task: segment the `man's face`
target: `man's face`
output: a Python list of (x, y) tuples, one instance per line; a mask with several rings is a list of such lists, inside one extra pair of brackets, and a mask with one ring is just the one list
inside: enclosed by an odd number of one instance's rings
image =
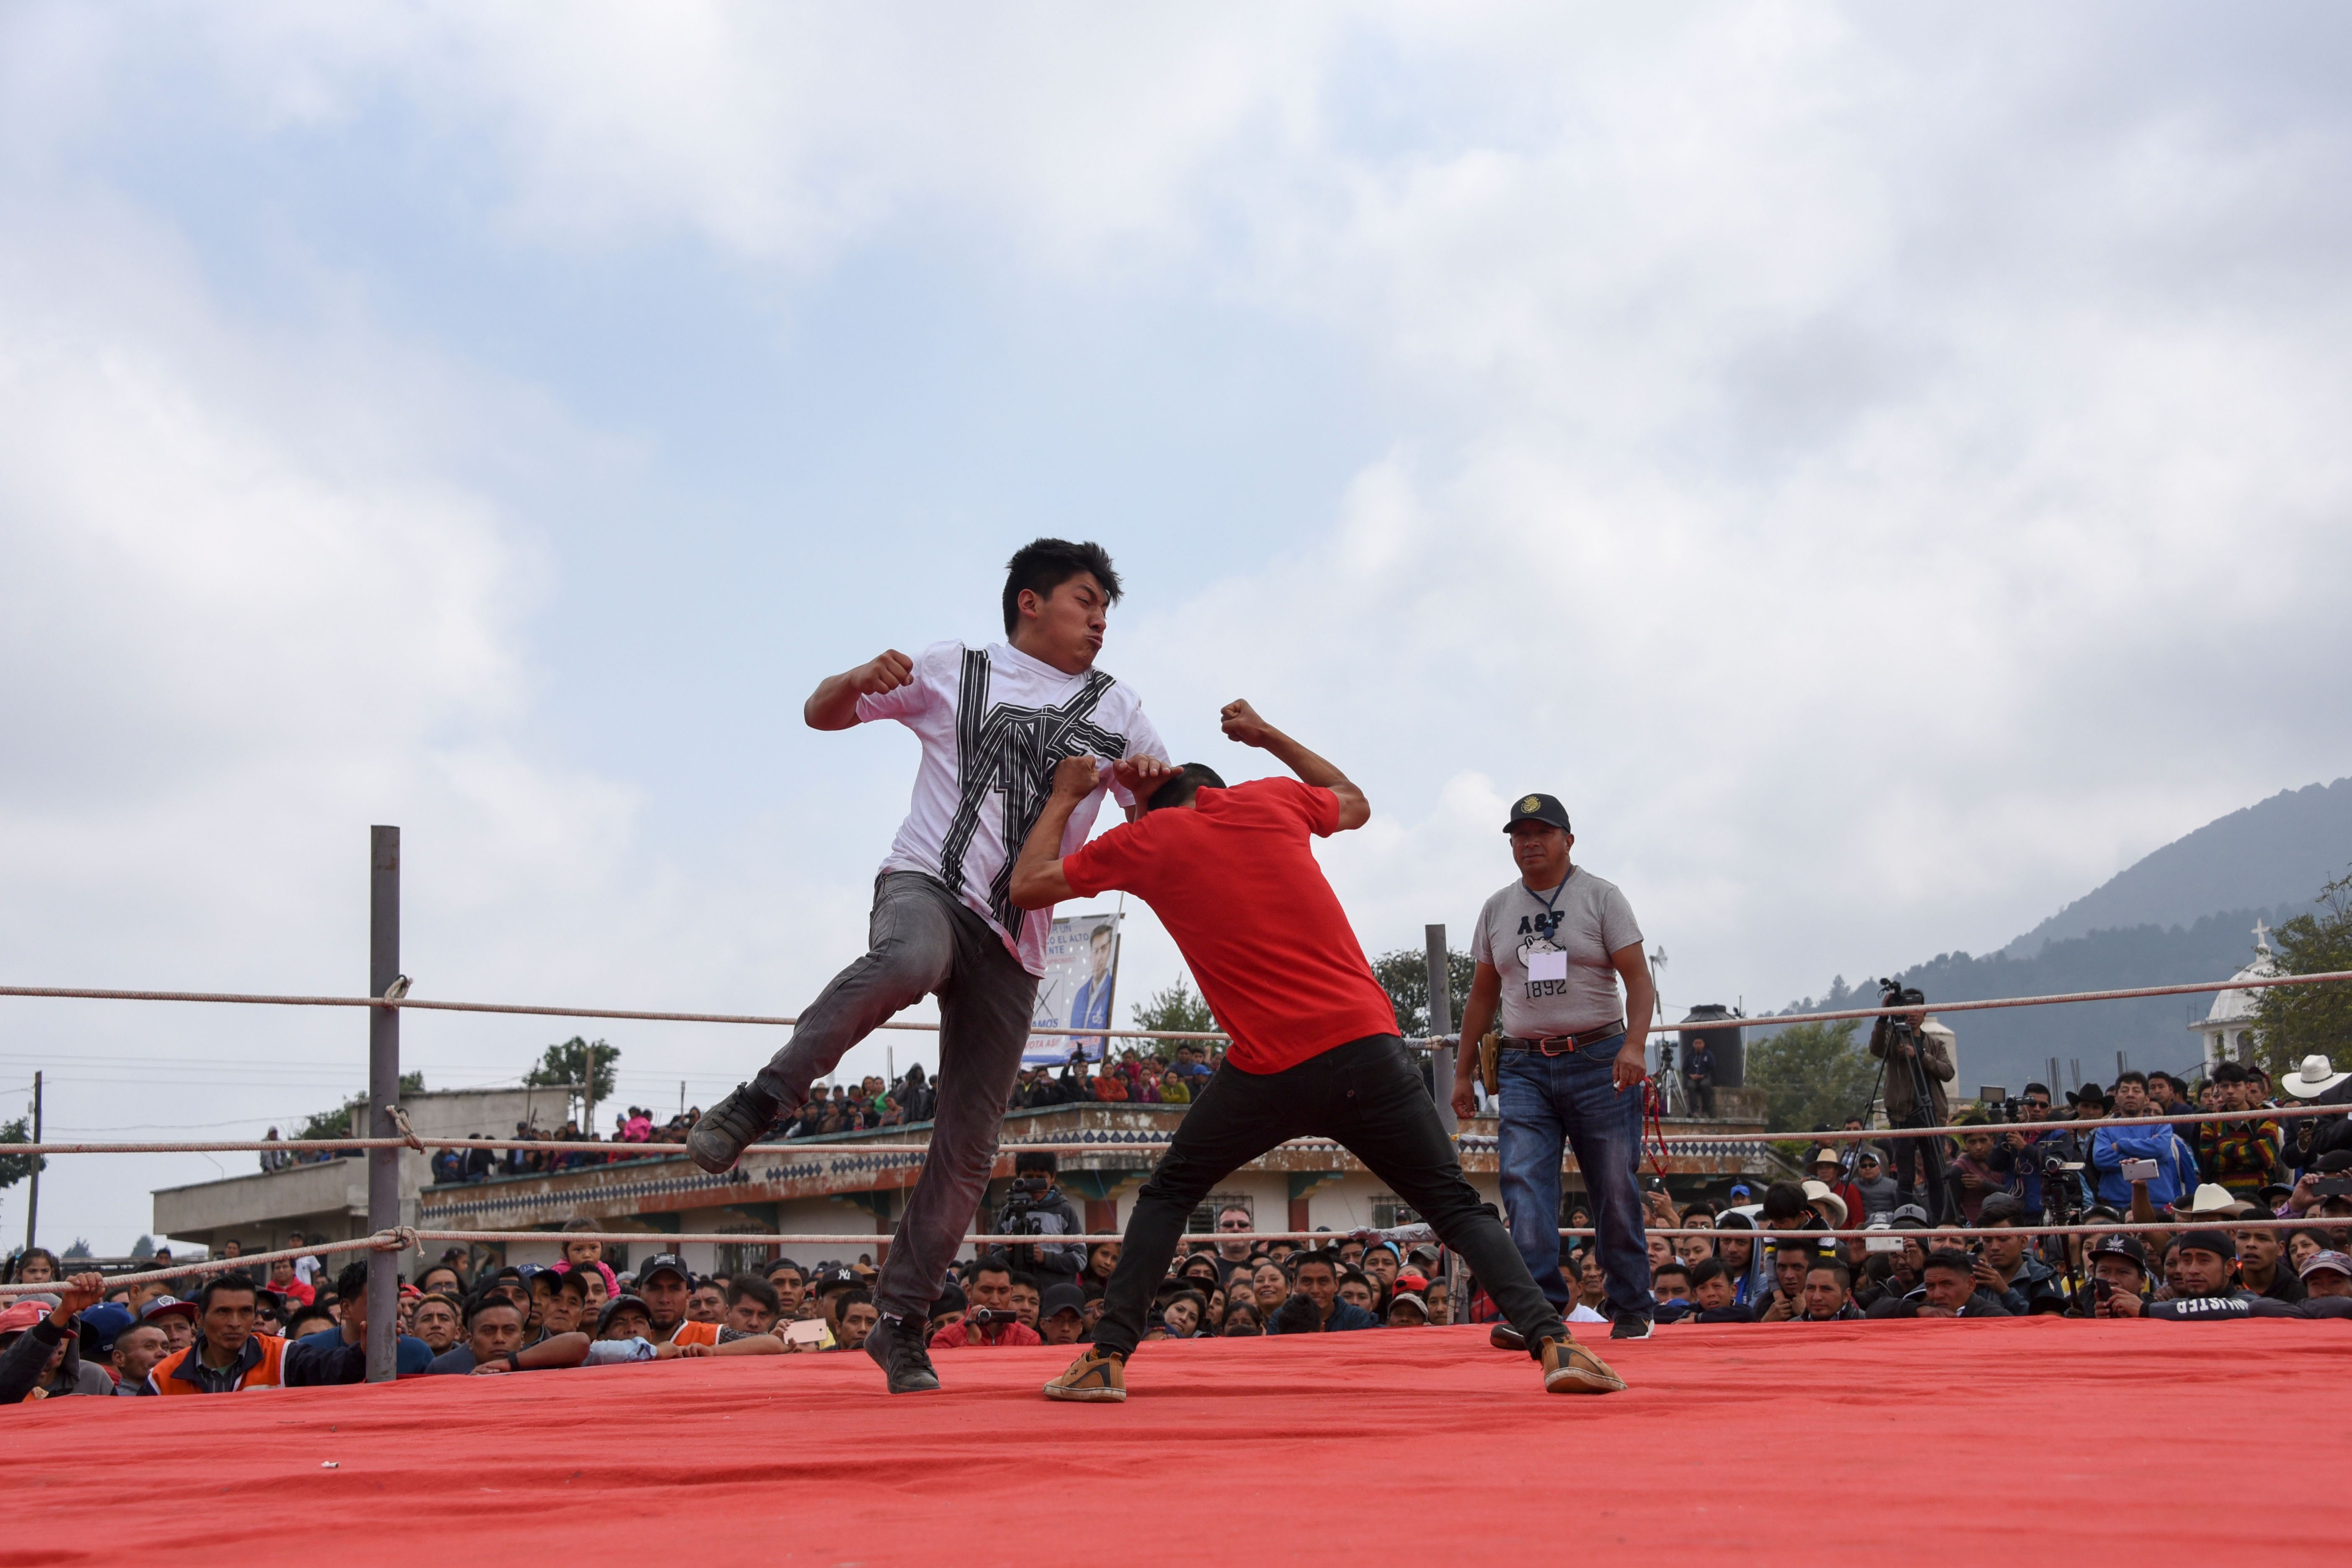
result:
[(1844, 1307), (1847, 1293), (1836, 1272), (1824, 1268), (1814, 1268), (1806, 1275), (1803, 1287), (1804, 1310), (1808, 1316), (1817, 1319), (1831, 1319)]
[(1744, 1273), (1753, 1265), (1753, 1236), (1746, 1232), (1718, 1233), (1716, 1243), (1717, 1254), (1727, 1268), (1735, 1273)]
[(216, 1292), (203, 1315), (204, 1336), (210, 1345), (226, 1356), (236, 1355), (255, 1331), (258, 1313), (257, 1296), (252, 1292), (229, 1289)]
[(1727, 1275), (1716, 1275), (1696, 1287), (1695, 1299), (1699, 1308), (1708, 1310), (1730, 1306), (1735, 1299), (1735, 1287)]
[(1675, 1258), (1686, 1265), (1694, 1265), (1713, 1255), (1712, 1243), (1705, 1237), (1687, 1237), (1675, 1239), (1673, 1249)]
[[(1251, 1217), (1246, 1212), (1229, 1208), (1219, 1215), (1216, 1223), (1219, 1233), (1245, 1233), (1253, 1227)], [(1228, 1261), (1239, 1261), (1248, 1256), (1250, 1248), (1246, 1241), (1220, 1241), (1218, 1250)]]
[(1106, 976), (1109, 969), (1113, 945), (1109, 927), (1100, 927), (1094, 932), (1089, 943), (1089, 964), (1091, 978), (1099, 981)]
[(1971, 1159), (1981, 1163), (1990, 1156), (1993, 1145), (1993, 1137), (1990, 1132), (1973, 1131), (1965, 1135), (1962, 1141), (1965, 1152)]
[(1981, 1238), (1983, 1256), (1990, 1266), (2006, 1275), (2021, 1266), (2027, 1237), (2005, 1228)]
[(841, 1312), (837, 1340), (845, 1349), (861, 1348), (865, 1339), (878, 1321), (878, 1310), (872, 1302), (856, 1302), (850, 1305)]
[(1927, 1270), (1925, 1276), (1925, 1297), (1929, 1305), (1957, 1310), (1966, 1304), (1973, 1293), (1973, 1283), (1970, 1274), (1957, 1272), (1946, 1267), (1933, 1267)]
[(690, 1290), (688, 1282), (666, 1269), (640, 1282), (635, 1292), (645, 1300), (656, 1328), (666, 1331), (683, 1320)]
[(726, 1309), (724, 1321), (726, 1326), (741, 1332), (759, 1333), (771, 1331), (778, 1317), (754, 1298), (747, 1295), (739, 1299)]
[(2277, 1232), (2264, 1229), (2242, 1229), (2235, 1233), (2234, 1237), (2241, 1264), (2259, 1273), (2265, 1268), (2276, 1266), (2284, 1254)]
[(2113, 1108), (2116, 1114), (2121, 1117), (2132, 1117), (2147, 1114), (2148, 1105), (2148, 1093), (2145, 1087), (2136, 1082), (2125, 1081), (2117, 1084), (2113, 1092)]
[(1091, 573), (1082, 573), (1059, 584), (1043, 597), (1027, 589), (1018, 595), (1015, 638), (1024, 651), (1071, 674), (1090, 668), (1099, 653), (1107, 629), (1108, 596)]
[(2231, 1260), (2201, 1247), (2181, 1247), (2175, 1254), (2175, 1272), (2181, 1294), (2191, 1296), (2210, 1296), (2222, 1294), (2228, 1288)]
[(542, 1314), (542, 1326), (549, 1334), (579, 1331), (588, 1309), (588, 1300), (584, 1292), (568, 1288), (560, 1289), (551, 1296)]
[(1038, 1330), (1045, 1343), (1057, 1345), (1076, 1343), (1086, 1330), (1082, 1312), (1065, 1310), (1040, 1321)]
[(688, 1297), (688, 1314), (690, 1321), (714, 1323), (720, 1321), (726, 1310), (724, 1292), (716, 1283), (707, 1283), (695, 1289)]
[(1314, 1302), (1318, 1317), (1328, 1317), (1337, 1293), (1337, 1278), (1328, 1264), (1314, 1261), (1301, 1266), (1295, 1281), (1295, 1289)]
[(1361, 1267), (1365, 1246), (1360, 1241), (1349, 1240), (1341, 1244), (1338, 1250), (1343, 1263), (1354, 1267)]
[(1041, 1301), (1040, 1292), (1034, 1285), (1014, 1282), (1010, 1289), (1010, 1297), (1013, 1308), (1024, 1326), (1035, 1328)]
[(779, 1315), (786, 1320), (794, 1316), (805, 1293), (805, 1282), (799, 1271), (789, 1268), (780, 1268), (768, 1276), (769, 1284), (776, 1290), (779, 1300)]
[(281, 1290), (295, 1282), (296, 1275), (293, 1260), (281, 1258), (270, 1265), (269, 1276), (272, 1286)]
[(1793, 1299), (1801, 1294), (1811, 1259), (1808, 1254), (1799, 1251), (1783, 1251), (1774, 1254), (1774, 1266), (1777, 1286), (1783, 1294)]
[(2095, 1261), (2092, 1271), (2095, 1279), (2106, 1281), (2115, 1293), (2137, 1295), (2143, 1283), (2142, 1271), (2126, 1258), (2111, 1254), (2099, 1256)]
[(2322, 1268), (2306, 1277), (2303, 1281), (2307, 1296), (2314, 1298), (2352, 1298), (2352, 1278), (2330, 1268)]
[(436, 1355), (449, 1349), (457, 1340), (461, 1331), (461, 1323), (457, 1313), (446, 1301), (430, 1298), (417, 1306), (413, 1313), (412, 1329), (415, 1336), (426, 1343)]
[[(619, 1340), (649, 1337), (652, 1326), (646, 1314), (632, 1304), (614, 1312), (599, 1338), (606, 1340)], [(478, 1326), (476, 1332), (478, 1342), (480, 1331)], [(476, 1352), (478, 1360), (480, 1352), (478, 1348)]]
[(1368, 1251), (1362, 1260), (1363, 1270), (1380, 1281), (1383, 1290), (1392, 1289), (1394, 1281), (1400, 1270), (1399, 1259), (1394, 1252), (1384, 1247)]
[(1920, 1278), (1925, 1267), (1926, 1253), (1922, 1245), (1916, 1238), (1907, 1236), (1903, 1239), (1901, 1251), (1896, 1255), (1895, 1272), (1903, 1277), (1915, 1281)]
[(195, 1326), (193, 1321), (184, 1314), (173, 1313), (154, 1320), (153, 1324), (164, 1336), (167, 1354), (188, 1347), (195, 1339)]
[(2168, 1112), (2179, 1101), (2168, 1079), (2151, 1079), (2147, 1089), (2147, 1097), (2151, 1106), (2159, 1113)]
[(1691, 1294), (1686, 1274), (1677, 1270), (1662, 1271), (1654, 1279), (1653, 1294), (1662, 1301), (1688, 1300)]
[(968, 1296), (971, 1306), (998, 1310), (1009, 1310), (1013, 1303), (1012, 1281), (1008, 1273), (1000, 1270), (983, 1269), (975, 1276), (969, 1289)]
[(1526, 820), (1512, 823), (1508, 834), (1514, 861), (1528, 885), (1548, 888), (1555, 885), (1565, 877), (1574, 837), (1555, 826)]
[(1340, 1281), (1338, 1290), (1339, 1299), (1350, 1304), (1369, 1310), (1372, 1303), (1372, 1291), (1368, 1283), (1360, 1279), (1350, 1279)]
[(469, 1334), (470, 1348), (478, 1363), (498, 1359), (520, 1347), (523, 1331), (523, 1314), (509, 1303), (499, 1305), (487, 1305), (478, 1310)]
[(1670, 1239), (1652, 1234), (1647, 1239), (1648, 1264), (1653, 1271), (1673, 1260), (1674, 1254)]
[(154, 1365), (170, 1352), (164, 1335), (155, 1324), (138, 1324), (117, 1334), (111, 1356), (112, 1365), (122, 1381), (134, 1384), (142, 1381)]

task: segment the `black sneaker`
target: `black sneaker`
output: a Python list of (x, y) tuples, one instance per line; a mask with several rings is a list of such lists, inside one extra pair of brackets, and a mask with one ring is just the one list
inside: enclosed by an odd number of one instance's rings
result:
[(700, 1168), (713, 1174), (724, 1173), (735, 1165), (743, 1149), (753, 1142), (772, 1122), (775, 1107), (747, 1084), (740, 1084), (700, 1117), (686, 1141), (688, 1154)]
[(927, 1323), (910, 1330), (903, 1319), (885, 1316), (867, 1332), (863, 1348), (885, 1372), (887, 1389), (892, 1394), (937, 1391), (940, 1384), (928, 1355), (925, 1341)]
[(1610, 1335), (1611, 1339), (1639, 1340), (1651, 1337), (1654, 1331), (1654, 1320), (1638, 1316), (1627, 1315), (1617, 1317), (1613, 1321)]
[(1524, 1337), (1507, 1322), (1498, 1321), (1490, 1326), (1489, 1344), (1496, 1349), (1516, 1352), (1523, 1352), (1527, 1349)]

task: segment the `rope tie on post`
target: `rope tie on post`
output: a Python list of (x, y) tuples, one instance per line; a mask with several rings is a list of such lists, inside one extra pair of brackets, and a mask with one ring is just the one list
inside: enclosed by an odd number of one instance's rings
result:
[(408, 1147), (421, 1152), (425, 1152), (425, 1145), (422, 1142), (411, 1125), (404, 1107), (394, 1105), (386, 1108), (386, 1114)]

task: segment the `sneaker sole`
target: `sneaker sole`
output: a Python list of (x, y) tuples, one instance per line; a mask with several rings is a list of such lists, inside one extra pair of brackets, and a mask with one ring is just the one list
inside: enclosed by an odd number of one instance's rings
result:
[(1607, 1378), (1573, 1367), (1563, 1367), (1545, 1378), (1544, 1386), (1546, 1393), (1601, 1394), (1623, 1391), (1627, 1387), (1622, 1380), (1612, 1376)]
[(1104, 1388), (1070, 1389), (1049, 1384), (1044, 1387), (1044, 1394), (1049, 1399), (1063, 1402), (1095, 1403), (1122, 1403), (1128, 1394), (1124, 1389)]
[(740, 1159), (740, 1150), (727, 1157), (723, 1163), (715, 1163), (711, 1155), (690, 1137), (687, 1150), (694, 1163), (708, 1173), (723, 1174), (734, 1167)]

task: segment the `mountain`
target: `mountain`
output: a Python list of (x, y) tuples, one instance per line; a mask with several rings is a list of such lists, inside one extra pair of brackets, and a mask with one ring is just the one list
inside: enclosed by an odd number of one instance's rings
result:
[[(2309, 910), (2322, 885), (2352, 865), (2352, 778), (2282, 793), (2207, 825), (2148, 855), (1993, 954), (1942, 953), (1894, 977), (1937, 1003), (2226, 979), (2252, 958), (2256, 921), (2273, 925)], [(2028, 1081), (2049, 1081), (2051, 1058), (2057, 1058), (2060, 1091), (2085, 1079), (2110, 1086), (2117, 1070), (2117, 1052), (2139, 1070), (2190, 1068), (2200, 1061), (2200, 1041), (2187, 1026), (2210, 1006), (2210, 994), (1955, 1015), (1947, 1019), (1961, 1044), (1955, 1098), (1971, 1098), (1981, 1085), (2000, 1085), (2014, 1092)], [(1874, 1003), (1868, 985), (1850, 992), (1842, 975), (1819, 1005), (1824, 1009)], [(1809, 997), (1788, 1011), (1815, 1010)]]
[(2221, 910), (2285, 909), (2304, 913), (2321, 884), (2352, 863), (2352, 778), (2286, 791), (2212, 822), (2148, 855), (2080, 900), (2074, 900), (2000, 951), (2014, 958), (2030, 958), (2047, 943), (2122, 927), (2184, 925)]

